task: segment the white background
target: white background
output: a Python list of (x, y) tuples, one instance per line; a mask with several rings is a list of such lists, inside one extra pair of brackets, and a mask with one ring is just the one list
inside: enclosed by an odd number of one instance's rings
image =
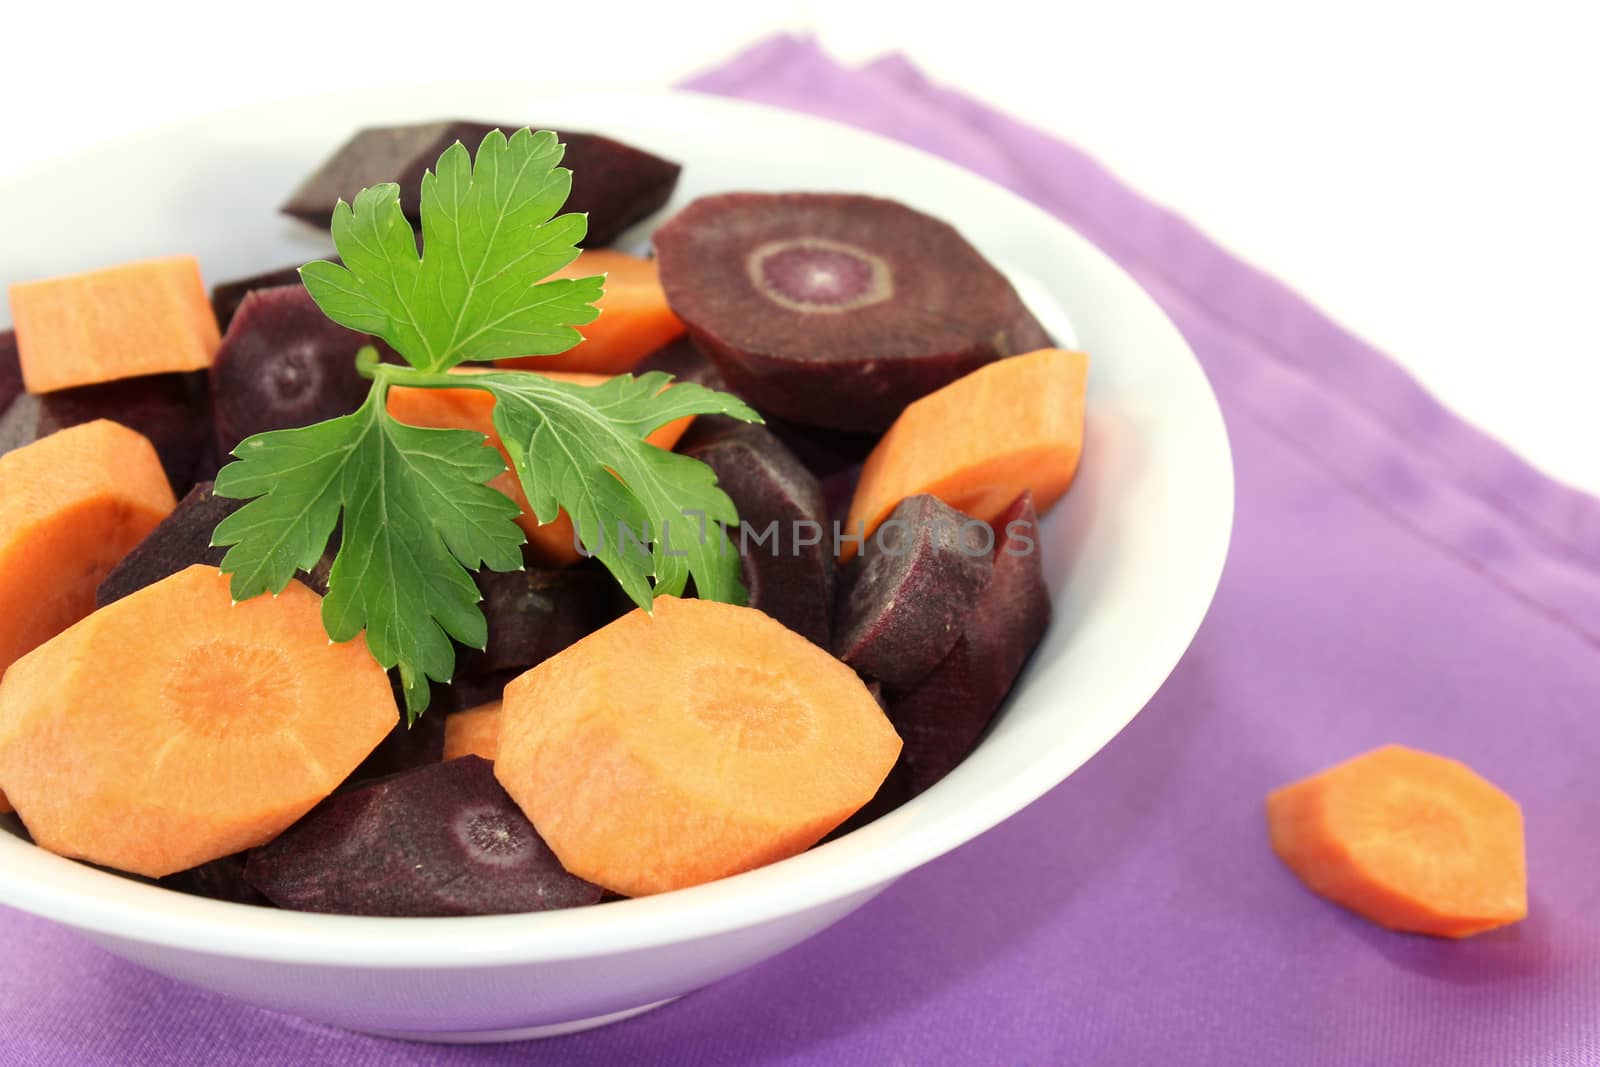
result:
[(266, 4), (11, 4), (0, 32), (0, 177), (95, 141), (234, 105), (334, 88), (466, 79), (663, 86), (718, 62), (771, 31), (811, 32), (839, 59), (858, 62), (895, 48), (936, 77), (1082, 145), (1143, 192), (1165, 202), (1401, 360), (1445, 401), (1556, 476), (1600, 493), (1600, 256), (1600, 23), (1595, 0), (1525, 0), (1500, 4), (1349, 1), (1314, 5), (1293, 0), (893, 3), (861, 0), (451, 4), (285, 2)]

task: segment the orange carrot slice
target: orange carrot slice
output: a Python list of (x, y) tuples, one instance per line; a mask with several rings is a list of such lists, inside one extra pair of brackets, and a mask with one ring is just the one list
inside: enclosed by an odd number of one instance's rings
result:
[(499, 361), (501, 366), (537, 371), (570, 371), (612, 375), (629, 372), (647, 355), (684, 333), (685, 327), (668, 305), (656, 262), (609, 249), (593, 249), (582, 252), (576, 261), (551, 277), (574, 278), (606, 274), (604, 293), (597, 305), (601, 312), (594, 322), (578, 328), (585, 338), (579, 345), (561, 354)]
[[(563, 511), (547, 524), (538, 523), (519, 479), (512, 470), (510, 456), (501, 442), (493, 422), (494, 398), (482, 390), (395, 388), (389, 392), (388, 411), (398, 420), (413, 426), (470, 429), (486, 434), (489, 445), (500, 451), (508, 469), (489, 484), (515, 502), (522, 511), (517, 521), (527, 535), (530, 549), (536, 560), (547, 566), (568, 566), (582, 559), (570, 518)], [(689, 428), (694, 416), (686, 416), (658, 428), (645, 439), (650, 443), (669, 451)], [(582, 385), (597, 385), (609, 376), (551, 371), (546, 377)], [(461, 368), (459, 373), (483, 373), (475, 368)]]
[(468, 755), (476, 755), (494, 762), (498, 753), (502, 708), (502, 701), (494, 701), (475, 708), (450, 714), (445, 721), (444, 761)]
[(855, 673), (814, 644), (753, 608), (658, 596), (653, 615), (637, 610), (575, 644), (513, 681), (506, 689), (496, 775), (570, 872), (630, 897), (695, 885), (783, 859), (807, 849), (871, 799), (896, 761), (902, 744), (871, 692)]
[(1518, 921), (1527, 911), (1523, 821), (1518, 803), (1463, 764), (1451, 759), (1391, 744), (1271, 793), (1266, 803), (1273, 850), (1311, 890), (1378, 924), (1396, 930), (1459, 938)]
[(96, 588), (115, 565), (176, 507), (176, 501), (155, 449), (145, 437), (117, 423), (99, 420), (64, 429), (0, 457), (0, 674), (18, 658), (94, 611)]
[[(848, 515), (847, 532), (871, 534), (904, 498), (925, 492), (974, 517), (990, 523), (1025, 490), (1030, 492), (1041, 515), (1067, 491), (1075, 475), (1082, 449), (1088, 360), (1082, 353), (1047, 349), (994, 362), (908, 405), (866, 460)], [(842, 546), (841, 558), (848, 561), (858, 549), (849, 539)]]
[(295, 581), (281, 595), (232, 604), (228, 579), (211, 566), (196, 565), (119, 600), (78, 623), (14, 663), (0, 682), (0, 781), (37, 844), (60, 854), (148, 877), (159, 877), (263, 844), (295, 822), (346, 778), (399, 720), (387, 673), (372, 658), (362, 639), (332, 645), (323, 629), (320, 597)]
[(40, 393), (138, 376), (209, 368), (220, 343), (220, 334), (196, 258), (189, 256), (174, 256), (140, 261), (89, 272), (10, 285), (9, 293), (24, 381), (29, 392)]

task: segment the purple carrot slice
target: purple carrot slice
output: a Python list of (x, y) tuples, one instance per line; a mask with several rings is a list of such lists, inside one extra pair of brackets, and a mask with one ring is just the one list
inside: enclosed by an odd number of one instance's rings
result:
[(997, 539), (992, 577), (977, 600), (961, 636), (948, 654), (924, 680), (907, 693), (889, 695), (889, 716), (904, 742), (902, 758), (908, 766), (910, 790), (914, 796), (938, 782), (966, 757), (993, 720), (1034, 648), (1041, 642), (1051, 617), (1050, 594), (1043, 577), (1038, 520), (1029, 494), (1024, 494), (996, 521)]
[(23, 392), (14, 334), (0, 331), (0, 455), (58, 430), (106, 417), (141, 432), (151, 440), (176, 491), (182, 495), (193, 484), (197, 470), (202, 466), (209, 438), (208, 399), (202, 373), (179, 373), (145, 376), (68, 389), (37, 396)]
[[(253, 291), (286, 286), (300, 286), (299, 264), (217, 284), (212, 290), (211, 301), (220, 329), (226, 331), (244, 298)], [(333, 262), (340, 262), (337, 256), (326, 257)]]
[(614, 579), (598, 568), (578, 566), (558, 569), (529, 568), (523, 571), (504, 573), (482, 571), (476, 579), (484, 598), (481, 605), (488, 624), (488, 643), (483, 651), (469, 650), (462, 654), (456, 684), (466, 677), (526, 671), (622, 615), (631, 604), (626, 604)]
[(878, 433), (859, 433), (809, 426), (775, 417), (767, 417), (765, 425), (819, 478), (824, 480), (862, 465), (882, 436)]
[(37, 398), (25, 392), (21, 375), (19, 356), (14, 333), (8, 330), (0, 333), (0, 455), (32, 442), (35, 438), (37, 419)]
[(798, 423), (846, 431), (882, 432), (910, 402), (996, 359), (1048, 346), (1050, 339), (1007, 280), (949, 225), (894, 201), (856, 195), (732, 193), (698, 199), (655, 232), (654, 242), (667, 299), (734, 391), (764, 412)]
[(371, 916), (457, 916), (534, 912), (599, 903), (603, 890), (568, 873), (493, 775), (493, 764), (474, 755), (413, 770), (330, 799), (271, 843), (250, 853), (245, 877), (278, 906), (304, 911)]
[(21, 373), (19, 354), (14, 332), (10, 330), (0, 331), (0, 415), (7, 411), (24, 389)]
[(819, 478), (830, 520), (838, 525), (842, 531), (848, 528), (848, 511), (863, 468), (861, 464), (853, 464)]
[[(243, 506), (245, 502), (216, 496), (209, 481), (195, 485), (180, 501), (176, 508), (107, 574), (96, 591), (96, 607), (102, 607), (198, 563), (220, 566), (227, 550), (210, 544), (217, 523)], [(322, 596), (326, 594), (328, 575), (337, 546), (335, 542), (313, 572), (300, 574), (298, 578)]]
[(309, 425), (356, 411), (368, 394), (370, 384), (360, 376), (354, 363), (358, 350), (373, 339), (328, 320), (301, 284), (256, 290), (247, 294), (224, 336), (211, 373), (216, 441), (222, 453), (229, 453), (245, 438), (261, 432)]
[(835, 559), (825, 501), (818, 481), (772, 433), (757, 425), (697, 418), (678, 450), (709, 465), (738, 509), (742, 529), (731, 534), (742, 557), (742, 573), (749, 595), (749, 603), (823, 648), (829, 647), (835, 583)]
[(236, 903), (271, 907), (271, 902), (244, 878), (247, 854), (237, 853), (157, 880), (159, 885), (187, 894)]
[(636, 366), (633, 373), (639, 375), (654, 371), (659, 371), (671, 374), (677, 381), (695, 383), (714, 390), (725, 390), (726, 386), (713, 363), (690, 337), (683, 334), (645, 357)]
[(188, 492), (209, 448), (209, 399), (204, 372), (152, 375), (51, 392), (38, 397), (37, 435), (41, 437), (69, 427), (100, 419), (111, 419), (140, 432), (153, 443), (176, 494)]
[[(327, 228), (337, 199), (351, 200), (361, 188), (384, 182), (399, 183), (401, 207), (412, 221), (417, 222), (422, 176), (449, 146), (459, 140), (475, 154), (484, 136), (496, 127), (509, 134), (525, 123), (499, 124), (456, 120), (405, 126), (362, 129), (337, 150), (295, 192), (281, 210), (319, 227)], [(557, 131), (566, 148), (562, 164), (573, 173), (572, 191), (563, 210), (589, 214), (586, 247), (608, 245), (627, 228), (664, 206), (676, 185), (681, 169), (678, 164), (611, 138), (577, 131)]]
[(96, 607), (103, 607), (199, 562), (219, 567), (227, 549), (211, 546), (211, 538), (217, 524), (242, 506), (244, 502), (215, 496), (210, 483), (201, 483), (190, 490), (166, 518), (112, 569), (96, 590)]
[(925, 493), (902, 501), (862, 548), (845, 572), (833, 644), (835, 655), (863, 675), (879, 681), (889, 690), (909, 690), (937, 667), (961, 637), (968, 614), (992, 578), (994, 538), (991, 528)]
[[(432, 709), (413, 723), (408, 723), (404, 716), (352, 773), (338, 791), (342, 794), (420, 767), (439, 763), (443, 757), (445, 732), (444, 725), (445, 713), (438, 709)], [(397, 703), (403, 703), (404, 694), (397, 677), (398, 672), (391, 672)]]

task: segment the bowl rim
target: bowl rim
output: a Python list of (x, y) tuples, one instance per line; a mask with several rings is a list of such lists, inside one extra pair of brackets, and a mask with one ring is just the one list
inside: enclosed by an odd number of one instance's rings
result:
[[(840, 123), (768, 105), (680, 90), (562, 90), (508, 82), (454, 87), (484, 93), (514, 93), (557, 116), (565, 103), (601, 100), (609, 107), (693, 108), (713, 123), (781, 122), (790, 128), (932, 173), (1006, 209), (1036, 228), (1071, 240), (1090, 264), (1178, 351), (1203, 396), (1192, 458), (1203, 465), (1210, 492), (1187, 529), (1196, 542), (1194, 579), (1167, 606), (1162, 626), (1150, 635), (1137, 669), (1119, 679), (1110, 710), (1060, 737), (978, 799), (936, 822), (903, 827), (905, 807), (859, 830), (776, 864), (688, 889), (562, 911), (479, 917), (394, 918), (327, 915), (262, 908), (191, 896), (44, 854), (64, 871), (118, 882), (117, 893), (95, 892), (103, 883), (62, 875), (63, 885), (23, 878), (5, 855), (12, 847), (44, 852), (8, 834), (0, 834), (0, 903), (115, 939), (255, 961), (375, 968), (463, 968), (600, 957), (724, 934), (876, 892), (907, 872), (945, 854), (1018, 812), (1061, 782), (1112, 739), (1154, 695), (1193, 640), (1218, 587), (1232, 532), (1234, 485), (1231, 452), (1218, 401), (1191, 349), (1156, 303), (1123, 269), (1076, 231), (1030, 201), (968, 169), (904, 143)], [(297, 96), (173, 122), (97, 146), (126, 145), (219, 120), (247, 123), (251, 115), (324, 101), (352, 104), (379, 93), (362, 90)], [(47, 161), (0, 180), (0, 196), (96, 149), (75, 156)], [(422, 116), (440, 107), (429, 86), (403, 90)], [(924, 796), (954, 785), (946, 779)]]

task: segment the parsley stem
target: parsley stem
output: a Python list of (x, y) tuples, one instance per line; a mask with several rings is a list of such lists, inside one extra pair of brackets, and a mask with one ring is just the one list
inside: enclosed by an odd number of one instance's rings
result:
[[(363, 365), (361, 355), (357, 354), (357, 368), (363, 376), (385, 387), (393, 386), (434, 389), (455, 388), (473, 388), (476, 384), (472, 375), (454, 374), (421, 370), (401, 365), (373, 362)], [(362, 352), (376, 351), (369, 347)]]

